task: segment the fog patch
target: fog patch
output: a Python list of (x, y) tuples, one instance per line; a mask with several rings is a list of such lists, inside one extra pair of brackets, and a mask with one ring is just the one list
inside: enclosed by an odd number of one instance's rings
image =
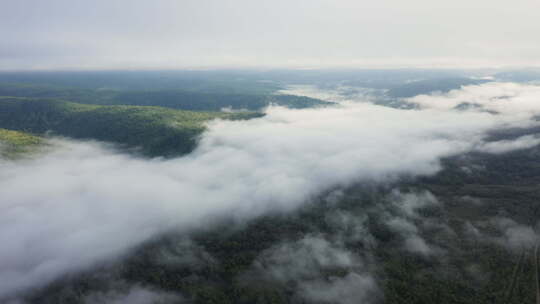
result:
[(327, 240), (321, 235), (309, 235), (297, 241), (285, 242), (263, 252), (254, 263), (250, 272), (244, 275), (243, 280), (253, 277), (288, 286), (298, 297), (318, 303), (351, 303), (355, 302), (370, 303), (380, 296), (378, 286), (373, 278), (369, 273), (369, 268), (362, 258), (346, 249), (342, 244)]
[(378, 287), (373, 278), (367, 276), (363, 276), (356, 273), (350, 273), (344, 277), (330, 277), (328, 280), (322, 281), (307, 282), (301, 285), (301, 290), (302, 296), (306, 299), (315, 303), (330, 303), (345, 304), (368, 303), (375, 303), (380, 296)]
[(518, 223), (511, 219), (507, 218), (495, 218), (491, 220), (491, 223), (501, 231), (502, 235), (499, 237), (494, 238), (494, 241), (505, 246), (510, 249), (518, 251), (534, 247), (540, 239), (538, 235), (532, 226), (526, 226)]
[(537, 232), (537, 227), (521, 224), (509, 218), (503, 217), (494, 217), (485, 221), (481, 221), (474, 223), (467, 221), (463, 224), (463, 231), (465, 235), (472, 240), (476, 241), (493, 243), (504, 247), (514, 252), (518, 253), (524, 250), (532, 248), (540, 241), (540, 237)]
[(388, 227), (403, 238), (403, 248), (407, 251), (426, 256), (436, 253), (440, 249), (428, 244), (421, 235), (420, 228), (442, 230), (450, 231), (451, 229), (443, 223), (435, 223), (424, 217), (419, 214), (419, 210), (423, 208), (436, 207), (440, 206), (439, 201), (430, 192), (426, 191), (415, 193), (403, 193), (394, 189), (389, 198), (389, 205), (383, 213), (385, 218), (385, 222)]
[(97, 292), (90, 294), (84, 298), (83, 303), (86, 304), (172, 304), (189, 303), (179, 295), (154, 290), (137, 286), (133, 286), (127, 290), (115, 290), (104, 292)]
[(499, 154), (517, 150), (531, 148), (540, 144), (540, 138), (533, 135), (525, 135), (512, 140), (505, 140), (495, 141), (484, 143), (477, 148), (476, 149), (477, 151), (495, 154)]
[(156, 265), (162, 265), (171, 268), (188, 268), (195, 271), (203, 269), (211, 265), (216, 265), (217, 261), (199, 245), (195, 243), (190, 239), (186, 237), (182, 237), (181, 239), (174, 239), (174, 241), (164, 241), (153, 256), (153, 260)]
[(453, 90), (445, 94), (420, 95), (406, 99), (407, 102), (418, 105), (425, 109), (452, 110), (464, 104), (472, 105), (471, 111), (481, 110), (510, 116), (514, 116), (528, 118), (540, 112), (540, 103), (537, 102), (540, 95), (540, 86), (532, 84), (490, 82), (486, 84), (465, 86), (458, 90)]
[(325, 215), (325, 222), (336, 231), (334, 237), (343, 242), (360, 242), (364, 245), (372, 248), (376, 247), (377, 243), (368, 229), (368, 222), (369, 218), (367, 214), (355, 214), (342, 210), (339, 210), (332, 212)]

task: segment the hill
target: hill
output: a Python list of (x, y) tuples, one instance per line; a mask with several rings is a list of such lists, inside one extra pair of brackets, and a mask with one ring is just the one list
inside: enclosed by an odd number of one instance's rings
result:
[(38, 134), (49, 132), (53, 134), (82, 139), (93, 139), (118, 143), (123, 147), (140, 149), (141, 153), (148, 156), (172, 156), (190, 152), (196, 146), (196, 138), (205, 128), (205, 122), (214, 119), (245, 119), (262, 116), (261, 114), (244, 112), (243, 113), (205, 112), (182, 111), (159, 107), (137, 106), (106, 106), (81, 104), (52, 99), (0, 97), (0, 128), (23, 131)]
[(12, 159), (17, 157), (25, 153), (30, 152), (36, 149), (39, 145), (43, 143), (43, 140), (39, 137), (23, 132), (9, 130), (0, 128), (0, 157), (4, 157)]

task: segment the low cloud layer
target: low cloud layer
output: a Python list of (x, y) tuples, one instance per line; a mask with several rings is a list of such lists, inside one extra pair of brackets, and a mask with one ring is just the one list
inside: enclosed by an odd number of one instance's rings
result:
[(423, 108), (447, 110), (454, 109), (461, 107), (477, 107), (486, 111), (522, 117), (526, 119), (538, 114), (540, 109), (540, 105), (538, 101), (540, 96), (540, 86), (532, 84), (490, 82), (485, 84), (465, 86), (458, 90), (453, 90), (445, 94), (420, 95), (407, 99), (408, 102), (420, 105)]
[[(293, 210), (309, 199), (331, 189), (365, 181), (386, 182), (405, 176), (432, 174), (440, 169), (439, 158), (487, 146), (482, 142), (488, 131), (498, 128), (534, 125), (531, 119), (540, 109), (531, 105), (529, 95), (540, 97), (540, 90), (532, 86), (513, 86), (515, 94), (510, 96), (504, 83), (502, 87), (486, 85), (473, 90), (481, 92), (495, 90), (506, 103), (515, 104), (510, 110), (495, 114), (475, 110), (453, 111), (438, 107), (418, 110), (401, 110), (372, 105), (368, 103), (354, 104), (345, 103), (337, 107), (318, 109), (292, 110), (281, 108), (269, 108), (265, 117), (246, 121), (216, 121), (210, 124), (197, 149), (188, 156), (170, 160), (133, 158), (98, 143), (53, 140), (56, 149), (33, 160), (0, 161), (0, 244), (0, 299), (46, 284), (67, 273), (87, 268), (95, 263), (121, 256), (131, 248), (163, 232), (173, 229), (189, 229), (209, 225), (217, 218), (230, 216), (239, 219), (249, 219), (268, 212)], [(452, 92), (447, 96), (431, 96), (417, 97), (426, 105), (443, 98), (464, 102), (451, 94), (471, 95), (467, 87), (462, 93)], [(358, 276), (344, 277), (332, 287), (338, 292), (343, 285), (358, 281)], [(477, 103), (489, 104), (495, 93), (475, 95)], [(418, 248), (418, 241), (411, 241), (410, 248)], [(518, 108), (528, 109), (515, 115)]]
[(540, 138), (532, 135), (525, 135), (513, 140), (506, 140), (494, 141), (486, 143), (477, 148), (478, 151), (490, 153), (497, 154), (508, 152), (514, 150), (530, 148), (540, 144)]

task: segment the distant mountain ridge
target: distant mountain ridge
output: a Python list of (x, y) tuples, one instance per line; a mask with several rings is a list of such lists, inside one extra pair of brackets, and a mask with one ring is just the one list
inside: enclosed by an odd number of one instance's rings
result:
[(41, 98), (52, 98), (88, 104), (115, 105), (160, 106), (176, 109), (199, 111), (219, 111), (225, 108), (240, 110), (259, 111), (272, 104), (293, 108), (304, 108), (333, 105), (333, 103), (309, 97), (292, 95), (232, 93), (201, 92), (185, 90), (122, 90), (100, 89), (89, 89), (70, 87), (61, 87), (45, 85), (10, 83), (0, 83), (0, 96), (28, 97)]

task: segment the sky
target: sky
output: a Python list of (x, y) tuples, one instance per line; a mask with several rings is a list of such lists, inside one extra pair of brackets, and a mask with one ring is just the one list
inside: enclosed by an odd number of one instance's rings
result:
[(0, 70), (65, 69), (144, 69), (284, 67), (289, 68), (358, 67), (382, 68), (403, 67), (515, 67), (540, 66), (540, 17), (540, 0), (459, 0), (449, 1), (417, 0), (275, 0), (271, 1), (251, 0), (47, 0), (0, 0)]

